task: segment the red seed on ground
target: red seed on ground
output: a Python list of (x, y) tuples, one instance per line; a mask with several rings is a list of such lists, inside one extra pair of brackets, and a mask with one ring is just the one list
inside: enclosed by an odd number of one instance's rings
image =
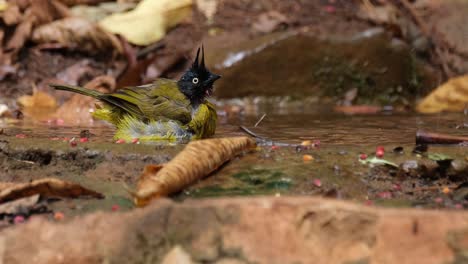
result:
[(57, 119), (56, 122), (57, 125), (63, 125), (65, 123), (63, 119)]
[(388, 199), (392, 198), (392, 193), (387, 191), (383, 191), (385, 192), (381, 192), (377, 194), (378, 197), (382, 199)]
[(127, 142), (123, 139), (119, 139), (114, 143), (119, 144), (123, 144)]
[(401, 191), (402, 189), (401, 185), (397, 183), (398, 184), (393, 184), (393, 190), (397, 191)]
[(375, 203), (371, 200), (367, 200), (363, 203), (368, 206), (371, 206)]
[(112, 205), (111, 209), (112, 211), (116, 211), (120, 210), (120, 206), (116, 204), (114, 205)]
[(377, 146), (376, 149), (376, 151), (380, 150), (384, 151), (384, 146)]
[(359, 157), (360, 160), (366, 160), (367, 159), (367, 155), (365, 154), (360, 154)]
[(51, 138), (50, 139), (50, 140), (55, 141), (60, 140), (60, 138), (58, 137), (53, 137)]
[(71, 143), (69, 143), (71, 147), (76, 147), (77, 146), (77, 142), (73, 140), (71, 141), (69, 142)]
[(455, 209), (463, 209), (464, 208), (462, 204), (458, 203), (454, 205)]
[(320, 179), (315, 179), (314, 178), (313, 183), (316, 187), (321, 187), (322, 185), (322, 183)]
[(439, 204), (443, 203), (443, 198), (441, 197), (436, 197), (434, 200), (434, 202)]
[(313, 147), (319, 147), (321, 143), (321, 141), (319, 140), (314, 140), (313, 145), (312, 143)]
[(81, 138), (78, 140), (82, 143), (85, 143), (89, 141), (89, 139), (85, 137)]
[(380, 149), (379, 148), (376, 152), (376, 157), (381, 158), (384, 156), (384, 150)]
[(26, 222), (25, 221), (25, 220), (24, 216), (20, 215), (16, 215), (18, 216), (15, 216), (13, 222), (15, 223), (13, 224), (18, 224)]
[(273, 145), (272, 147), (271, 145), (271, 150), (276, 150), (280, 148), (279, 146)]
[(65, 215), (61, 212), (55, 212), (54, 215), (54, 219), (58, 221), (60, 221), (64, 219), (65, 217)]
[(334, 6), (330, 5), (326, 5), (324, 8), (325, 11), (329, 13), (332, 13), (336, 12), (336, 8)]
[(18, 134), (14, 137), (18, 138), (22, 138), (20, 139), (26, 138), (26, 135), (24, 134)]
[(139, 138), (134, 138), (134, 140), (133, 138), (131, 142), (134, 144), (137, 144), (139, 142)]

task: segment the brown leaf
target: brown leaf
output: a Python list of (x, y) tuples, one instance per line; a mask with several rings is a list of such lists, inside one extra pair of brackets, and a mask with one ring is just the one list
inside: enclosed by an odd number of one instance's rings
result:
[(36, 43), (57, 43), (68, 49), (81, 51), (93, 55), (103, 53), (121, 53), (122, 49), (118, 40), (115, 36), (103, 30), (98, 26), (85, 19), (77, 17), (71, 17), (69, 18), (62, 19), (42, 26), (34, 30), (32, 38)]
[(0, 203), (2, 203), (38, 194), (42, 197), (50, 197), (73, 198), (77, 198), (81, 196), (90, 196), (94, 198), (101, 198), (105, 197), (101, 194), (92, 190), (85, 188), (78, 184), (53, 178), (46, 178), (37, 180), (26, 183), (20, 183), (8, 184), (6, 188), (2, 188), (2, 184), (0, 182)]
[(18, 103), (22, 106), (22, 112), (26, 115), (24, 116), (30, 117), (37, 120), (41, 120), (49, 118), (55, 111), (57, 107), (57, 103), (54, 97), (42, 91), (40, 91), (33, 87), (33, 95), (28, 95), (22, 96), (17, 99)]
[(1, 16), (2, 16), (3, 20), (7, 26), (15, 25), (19, 23), (20, 23), (21, 19), (22, 19), (22, 15), (18, 6), (16, 5), (9, 5), (7, 9), (5, 10)]
[(270, 11), (264, 13), (259, 16), (256, 22), (254, 22), (252, 26), (254, 30), (258, 32), (265, 33), (269, 33), (274, 31), (277, 30), (280, 25), (285, 25), (289, 22), (286, 16), (278, 12), (274, 11)]
[(234, 157), (243, 151), (251, 149), (255, 146), (255, 142), (252, 138), (246, 137), (232, 137), (230, 138), (219, 138), (193, 141), (188, 144), (182, 152), (181, 152), (168, 163), (164, 167), (160, 165), (150, 165), (146, 166), (138, 182), (136, 191), (134, 194), (134, 201), (137, 206), (143, 206), (149, 203), (152, 199), (162, 197), (180, 191), (185, 187), (210, 174), (226, 162)]
[(9, 40), (7, 43), (6, 48), (8, 50), (14, 50), (14, 51), (18, 50), (24, 46), (24, 44), (29, 38), (31, 34), (33, 26), (35, 22), (35, 17), (29, 14), (28, 14), (22, 22), (17, 26), (13, 35)]
[(55, 0), (35, 0), (31, 2), (31, 9), (37, 21), (38, 25), (49, 23), (57, 19), (63, 18), (71, 15), (68, 9), (64, 4), (59, 2)]

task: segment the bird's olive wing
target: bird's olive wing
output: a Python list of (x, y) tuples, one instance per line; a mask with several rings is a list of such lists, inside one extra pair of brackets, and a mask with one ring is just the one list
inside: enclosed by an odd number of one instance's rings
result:
[(191, 108), (188, 101), (182, 101), (173, 99), (151, 91), (150, 87), (134, 87), (124, 88), (115, 93), (104, 95), (106, 96), (105, 101), (110, 103), (119, 108), (120, 108), (133, 115), (144, 120), (176, 120), (184, 124), (190, 122), (191, 118)]

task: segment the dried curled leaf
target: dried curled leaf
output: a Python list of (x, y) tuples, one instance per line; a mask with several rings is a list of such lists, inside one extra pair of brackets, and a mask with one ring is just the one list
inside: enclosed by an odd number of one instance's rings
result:
[(233, 137), (229, 138), (222, 138), (201, 140), (190, 142), (182, 152), (164, 166), (156, 165), (150, 165), (146, 166), (138, 182), (136, 191), (134, 194), (134, 201), (137, 206), (143, 206), (149, 203), (151, 199), (165, 196), (180, 191), (185, 187), (206, 176), (218, 168), (223, 164), (243, 151), (253, 148), (255, 145), (255, 141), (248, 137)]
[(38, 120), (47, 119), (50, 115), (54, 113), (57, 108), (57, 104), (56, 99), (52, 96), (44, 92), (37, 90), (35, 87), (33, 90), (33, 95), (29, 96), (29, 95), (22, 96), (16, 100), (22, 106), (22, 111), (27, 117), (31, 117)]
[(101, 198), (105, 197), (101, 194), (92, 190), (85, 188), (78, 184), (57, 179), (51, 178), (46, 178), (26, 183), (0, 183), (0, 203), (14, 200), (38, 194), (44, 197), (52, 197), (75, 198), (82, 196), (90, 196), (96, 198)]
[(424, 113), (435, 113), (445, 111), (463, 111), (468, 105), (468, 74), (460, 77), (450, 79), (450, 80), (437, 88), (427, 96), (419, 103), (417, 107), (417, 111)]
[(65, 48), (81, 51), (93, 55), (101, 53), (105, 53), (111, 51), (114, 53), (121, 53), (122, 49), (119, 41), (116, 36), (106, 32), (98, 26), (83, 18), (75, 17), (68, 18), (62, 19), (42, 26), (34, 30), (32, 40), (41, 44), (55, 43)]
[(147, 45), (155, 42), (161, 39), (165, 35), (166, 30), (176, 25), (191, 14), (191, 10), (192, 0), (142, 0), (134, 10), (124, 13), (110, 15), (101, 21), (100, 24), (104, 29), (110, 32), (121, 35), (131, 43), (138, 45)]

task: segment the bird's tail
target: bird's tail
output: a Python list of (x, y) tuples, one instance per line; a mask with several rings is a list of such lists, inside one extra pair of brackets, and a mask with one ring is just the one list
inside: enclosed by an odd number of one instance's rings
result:
[(57, 90), (61, 90), (68, 91), (76, 93), (81, 94), (95, 98), (97, 98), (104, 94), (97, 91), (81, 87), (77, 86), (63, 85), (53, 84), (49, 84), (49, 85)]

